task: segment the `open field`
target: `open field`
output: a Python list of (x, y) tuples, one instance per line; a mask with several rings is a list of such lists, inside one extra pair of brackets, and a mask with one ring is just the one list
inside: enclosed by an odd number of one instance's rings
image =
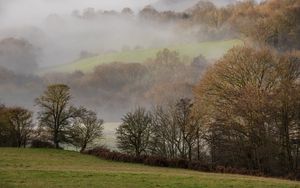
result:
[(217, 188), (221, 187), (228, 188), (262, 188), (266, 187), (273, 188), (295, 188), (300, 187), (300, 183), (290, 181), (267, 178), (261, 178), (235, 175), (202, 173), (193, 171), (178, 169), (151, 167), (135, 164), (120, 163), (102, 160), (92, 156), (84, 155), (74, 152), (58, 150), (40, 149), (24, 149), (0, 148), (0, 188), (21, 187), (28, 187), (32, 188), (41, 187), (45, 188), (56, 187), (83, 187), (136, 188), (168, 187), (177, 188), (194, 188), (198, 187), (213, 188)]
[[(72, 72), (77, 70), (86, 71), (91, 71), (95, 66), (107, 63), (116, 62), (143, 62), (148, 59), (156, 56), (157, 52), (164, 48), (154, 48), (152, 49), (133, 50), (122, 52), (117, 52), (109, 53), (93, 57), (80, 60), (72, 63), (54, 67), (45, 69), (40, 71), (45, 72), (50, 72), (54, 71), (63, 72)], [(215, 41), (198, 43), (190, 44), (184, 44), (166, 47), (171, 50), (175, 50), (179, 52), (181, 56), (185, 56), (191, 58), (198, 56), (201, 54), (208, 59), (217, 59), (223, 55), (227, 51), (231, 48), (236, 45), (242, 44), (242, 41), (238, 40), (228, 40), (224, 41)]]

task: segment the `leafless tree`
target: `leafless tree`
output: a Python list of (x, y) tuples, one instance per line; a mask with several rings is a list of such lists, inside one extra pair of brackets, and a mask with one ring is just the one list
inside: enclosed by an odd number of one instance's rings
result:
[(147, 152), (147, 149), (149, 144), (151, 120), (151, 115), (143, 108), (138, 108), (133, 112), (127, 113), (123, 118), (122, 120), (123, 122), (116, 132), (117, 136), (117, 142), (118, 146), (121, 150), (131, 154), (135, 154), (135, 156), (139, 156), (142, 154)]
[(71, 143), (76, 146), (80, 147), (80, 151), (83, 152), (89, 144), (94, 143), (92, 142), (96, 139), (101, 138), (103, 129), (103, 125), (104, 121), (102, 119), (98, 119), (96, 114), (95, 112), (84, 109), (82, 109), (79, 116), (76, 118), (73, 124), (70, 128), (69, 132), (71, 139)]

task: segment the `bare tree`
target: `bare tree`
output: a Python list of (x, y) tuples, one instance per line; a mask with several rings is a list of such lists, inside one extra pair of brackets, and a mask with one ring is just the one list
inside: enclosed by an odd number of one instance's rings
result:
[(74, 125), (72, 125), (69, 131), (70, 136), (72, 141), (72, 144), (81, 148), (79, 152), (83, 152), (89, 144), (90, 144), (96, 139), (101, 137), (102, 135), (103, 130), (103, 126), (102, 126), (104, 122), (102, 119), (98, 119), (96, 114), (95, 112), (84, 109), (82, 109), (80, 114), (76, 119), (75, 117)]
[(116, 132), (117, 136), (117, 143), (119, 148), (123, 151), (131, 154), (135, 154), (135, 156), (139, 156), (143, 153), (146, 153), (149, 144), (151, 121), (151, 115), (143, 108), (138, 108), (133, 112), (127, 113), (123, 118), (122, 120), (123, 122)]
[(187, 158), (192, 161), (193, 151), (194, 147), (196, 143), (199, 130), (199, 118), (196, 116), (194, 116), (193, 109), (193, 104), (189, 98), (185, 98), (179, 100), (172, 104), (169, 104), (167, 108), (161, 107), (156, 107), (153, 111), (152, 133), (151, 136), (151, 146), (150, 148), (154, 155), (161, 155), (170, 158)]
[(193, 115), (193, 110), (192, 112), (193, 104), (190, 99), (186, 98), (183, 99), (180, 99), (176, 104), (176, 109), (175, 114), (176, 112), (175, 118), (176, 116), (176, 122), (178, 125), (180, 132), (181, 130), (182, 142), (182, 158), (186, 158), (187, 155), (189, 160), (192, 160), (192, 150), (196, 142), (197, 134), (198, 136), (197, 130), (198, 132), (199, 121), (197, 117)]
[(174, 110), (173, 106), (169, 105), (170, 106), (159, 106), (155, 107), (152, 111), (152, 119), (151, 130), (152, 134), (151, 135), (150, 144), (149, 148), (152, 154), (169, 158), (176, 158), (178, 157), (178, 153), (180, 141), (180, 131), (176, 125), (174, 115)]

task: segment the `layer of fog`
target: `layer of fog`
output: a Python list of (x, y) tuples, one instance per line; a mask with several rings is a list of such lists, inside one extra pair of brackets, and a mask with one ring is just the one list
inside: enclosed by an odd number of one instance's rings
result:
[[(141, 10), (146, 4), (151, 4), (156, 8), (160, 10), (179, 10), (186, 8), (196, 2), (192, 0), (183, 1), (169, 0), (92, 0), (88, 1), (76, 0), (0, 0), (0, 40), (11, 37), (26, 39), (38, 53), (37, 57), (33, 57), (34, 62), (33, 66), (28, 67), (24, 67), (20, 64), (25, 62), (22, 54), (16, 58), (11, 58), (8, 62), (6, 56), (0, 61), (0, 65), (12, 70), (16, 73), (11, 72), (2, 73), (0, 68), (0, 101), (8, 105), (15, 105), (24, 106), (32, 109), (34, 98), (38, 97), (43, 91), (47, 85), (53, 82), (41, 77), (30, 75), (19, 75), (20, 72), (27, 74), (28, 72), (36, 70), (35, 63), (42, 67), (68, 63), (78, 58), (81, 51), (86, 51), (97, 54), (111, 51), (120, 50), (124, 47), (134, 48), (138, 46), (145, 48), (161, 46), (166, 46), (173, 43), (187, 42), (196, 40), (194, 36), (188, 34), (189, 32), (180, 32), (176, 24), (170, 23), (159, 24), (152, 22), (144, 22), (136, 19), (136, 17), (123, 17), (111, 15), (99, 16), (95, 18), (83, 19), (72, 15), (73, 10), (79, 9), (80, 14), (88, 7), (93, 7), (95, 11), (112, 9), (119, 11), (125, 7), (129, 7), (136, 11)], [(93, 82), (95, 86), (89, 85), (89, 81), (77, 88), (78, 83), (83, 82), (78, 75), (67, 75), (64, 83), (70, 84), (74, 91), (74, 99), (76, 104), (86, 105), (101, 114), (106, 119), (118, 121), (125, 112), (142, 103), (147, 98), (155, 98), (153, 95), (161, 96), (162, 90), (165, 89), (170, 81), (169, 77), (158, 82), (150, 84), (146, 91), (144, 83), (135, 88), (133, 84), (126, 83), (124, 88), (118, 88), (118, 83), (123, 81), (123, 78), (117, 79), (116, 84), (112, 84), (107, 88), (101, 88), (99, 84), (99, 80), (104, 80), (104, 85), (114, 79), (115, 75), (106, 76), (111, 79), (107, 82), (105, 78), (97, 79)], [(92, 75), (85, 75), (85, 81), (100, 75), (96, 72)], [(179, 84), (191, 85), (191, 82), (179, 83), (178, 89), (187, 90)], [(159, 73), (162, 75), (176, 76), (176, 71), (168, 74), (164, 73)], [(54, 76), (56, 83), (64, 81), (57, 76)], [(188, 77), (189, 71), (182, 78)], [(2, 79), (1, 75), (8, 75)], [(170, 88), (171, 92), (176, 89)], [(140, 81), (140, 77), (135, 80)], [(167, 83), (166, 85), (159, 83)]]
[[(151, 23), (140, 22), (134, 18), (129, 18), (110, 16), (99, 17), (91, 20), (79, 19), (71, 15), (74, 10), (78, 10), (82, 13), (87, 7), (92, 7), (96, 12), (102, 10), (110, 10), (121, 11), (124, 7), (128, 7), (135, 11), (135, 14), (144, 7), (149, 4), (159, 10), (171, 10), (182, 11), (194, 5), (198, 0), (113, 0), (108, 1), (104, 0), (90, 0), (88, 1), (78, 0), (0, 0), (0, 39), (10, 37), (21, 38), (25, 39), (39, 49), (39, 66), (42, 67), (55, 65), (69, 63), (77, 59), (81, 51), (87, 51), (94, 54), (113, 51), (118, 51), (125, 47), (133, 48), (139, 46), (139, 47), (148, 48), (160, 46), (167, 46), (173, 43), (178, 43), (196, 40), (188, 32), (179, 34), (175, 25), (167, 24), (163, 24), (159, 25)], [(215, 0), (212, 2), (222, 5), (233, 1), (231, 0)]]
[(172, 27), (167, 25), (154, 26), (147, 23), (143, 23), (128, 19), (111, 16), (102, 17), (94, 20), (94, 19), (88, 21), (79, 19), (70, 16), (62, 17), (53, 15), (48, 18), (45, 24), (41, 25), (39, 28), (27, 27), (3, 30), (2, 35), (7, 36), (12, 35), (17, 38), (24, 38), (40, 48), (42, 52), (40, 66), (51, 66), (70, 62), (78, 58), (81, 51), (86, 51), (97, 54), (98, 53), (120, 50), (127, 46), (133, 48), (137, 46), (141, 46), (145, 48), (167, 45), (175, 41), (185, 40), (174, 33)]

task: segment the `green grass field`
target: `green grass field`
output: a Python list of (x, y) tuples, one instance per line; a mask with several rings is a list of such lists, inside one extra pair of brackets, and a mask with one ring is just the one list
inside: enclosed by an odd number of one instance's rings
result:
[[(118, 62), (128, 62), (126, 63), (135, 62), (143, 62), (148, 59), (156, 56), (157, 52), (164, 48), (152, 48), (154, 49), (133, 50), (122, 52), (107, 53), (107, 54), (97, 56), (80, 60), (72, 63), (54, 67), (41, 70), (41, 72), (52, 72), (56, 71), (61, 72), (72, 72), (78, 70), (85, 71), (91, 71), (95, 66), (100, 65), (105, 63)], [(217, 58), (221, 57), (224, 53), (234, 46), (242, 44), (242, 40), (228, 40), (224, 41), (214, 41), (198, 43), (190, 44), (183, 44), (166, 47), (171, 50), (175, 50), (179, 52), (181, 56), (185, 56), (191, 58), (198, 56), (201, 54), (208, 59)]]
[(58, 150), (44, 149), (24, 149), (0, 148), (0, 187), (3, 188), (17, 187), (32, 188), (40, 187), (44, 188), (57, 187), (66, 187), (70, 188), (77, 187), (122, 188), (149, 188), (158, 187), (162, 188), (166, 187), (173, 188), (231, 188), (293, 188), (300, 187), (300, 183), (291, 181), (268, 178), (261, 178), (245, 176), (207, 173), (178, 169), (151, 167), (136, 164), (120, 163), (102, 160), (92, 156), (83, 155), (75, 152)]

